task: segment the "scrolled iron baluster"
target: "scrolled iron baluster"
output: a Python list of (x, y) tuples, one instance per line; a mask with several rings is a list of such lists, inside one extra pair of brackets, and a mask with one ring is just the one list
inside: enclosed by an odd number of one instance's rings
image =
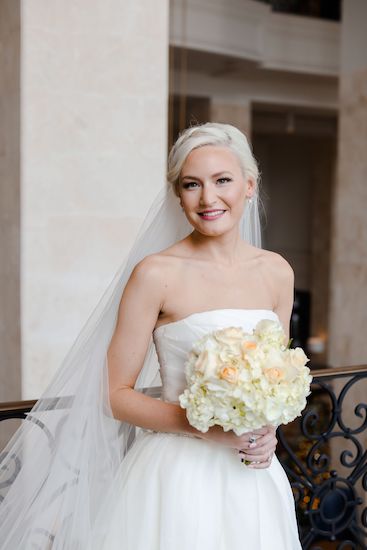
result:
[[(13, 484), (15, 480), (21, 471), (23, 464), (22, 458), (18, 454), (14, 453), (9, 458), (14, 462), (15, 466), (14, 470), (11, 474), (8, 479), (0, 483), (0, 490), (5, 489)], [(40, 428), (42, 432), (45, 436), (49, 447), (51, 450), (54, 439), (50, 431), (43, 422), (29, 414), (24, 417), (25, 422), (30, 422)], [(5, 466), (1, 466), (1, 464), (8, 455), (8, 453), (4, 452), (0, 455), (0, 467), (4, 472)], [(0, 494), (0, 503), (4, 498), (4, 496)]]
[(324, 436), (326, 437), (328, 434), (332, 432), (336, 424), (338, 417), (338, 401), (332, 388), (326, 383), (319, 380), (315, 380), (312, 386), (318, 386), (326, 392), (327, 396), (330, 400), (330, 420), (328, 426), (320, 433), (313, 434), (309, 430), (309, 426), (315, 427), (320, 420), (320, 415), (315, 409), (306, 410), (302, 416), (301, 427), (302, 434), (309, 440), (317, 440)]
[(305, 436), (310, 440), (315, 439), (319, 439), (319, 435), (317, 434), (313, 434), (308, 430), (308, 426), (314, 427), (320, 419), (320, 418), (319, 414), (315, 411), (311, 409), (311, 410), (305, 412), (305, 413), (302, 418), (301, 423), (302, 431)]
[(363, 526), (367, 528), (367, 508), (366, 506), (362, 512), (361, 517), (361, 522)]
[[(301, 479), (304, 484), (306, 481), (306, 486), (312, 489), (313, 485), (312, 480), (305, 466), (298, 458), (287, 442), (283, 432), (282, 428), (278, 428), (277, 435), (278, 435), (278, 439), (281, 444), (288, 454), (291, 459), (301, 472), (305, 478), (300, 478), (299, 475), (295, 475), (296, 479), (300, 481)], [(287, 469), (286, 464), (283, 464), (284, 468)]]
[[(341, 391), (338, 400), (338, 408), (339, 412), (338, 417), (338, 423), (342, 431), (346, 433), (351, 435), (355, 435), (363, 432), (367, 427), (367, 403), (358, 403), (354, 408), (355, 417), (363, 418), (362, 424), (356, 428), (352, 428), (347, 426), (344, 422), (342, 417), (343, 415), (343, 403), (348, 394), (348, 393), (352, 386), (362, 379), (367, 377), (367, 373), (355, 376), (350, 380), (345, 385)], [(361, 411), (363, 411), (363, 415)]]
[(362, 482), (362, 486), (365, 491), (367, 491), (367, 472), (363, 475)]
[[(2, 461), (7, 457), (8, 457), (8, 453), (3, 452), (0, 456), (0, 469), (3, 471), (10, 470), (8, 478), (4, 481), (0, 483), (0, 491), (7, 488), (11, 486), (18, 475), (21, 469), (21, 462), (19, 457), (14, 452), (10, 457), (11, 463), (14, 464), (14, 468), (15, 469), (11, 470), (3, 465), (1, 466)], [(0, 502), (3, 502), (4, 497), (0, 492)]]
[(292, 486), (294, 498), (296, 503), (300, 502), (305, 496), (305, 486), (301, 483), (299, 481), (295, 481), (297, 482), (292, 483)]
[[(362, 446), (358, 440), (358, 439), (350, 435), (346, 436), (342, 434), (339, 435), (350, 441), (355, 445), (356, 449), (356, 454), (354, 460), (352, 450), (346, 449), (341, 453), (340, 457), (340, 461), (342, 465), (348, 468), (355, 467), (361, 460), (364, 454)], [(348, 462), (347, 457), (352, 457), (352, 461)]]
[[(330, 464), (330, 460), (329, 456), (325, 453), (320, 453), (320, 447), (328, 442), (323, 438), (319, 438), (316, 443), (312, 446), (307, 455), (306, 462), (307, 466), (314, 475), (325, 473)], [(314, 456), (318, 454), (320, 456)]]

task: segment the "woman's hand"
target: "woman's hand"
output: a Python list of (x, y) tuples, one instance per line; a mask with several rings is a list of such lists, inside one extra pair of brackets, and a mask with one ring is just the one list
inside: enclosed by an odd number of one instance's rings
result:
[[(210, 441), (213, 441), (225, 446), (239, 450), (239, 456), (241, 460), (251, 462), (248, 465), (249, 468), (260, 469), (267, 468), (271, 464), (271, 460), (276, 448), (277, 442), (275, 434), (277, 428), (269, 426), (238, 436), (232, 431), (224, 432), (222, 428), (217, 425), (209, 429), (207, 433), (201, 435), (202, 438)], [(254, 437), (257, 440), (253, 441)]]

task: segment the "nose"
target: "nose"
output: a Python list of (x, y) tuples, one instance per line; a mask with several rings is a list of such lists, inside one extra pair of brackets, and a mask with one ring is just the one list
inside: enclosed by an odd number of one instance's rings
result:
[(215, 189), (212, 188), (212, 185), (208, 184), (210, 185), (203, 185), (201, 189), (200, 201), (199, 202), (200, 206), (204, 207), (208, 207), (213, 205), (216, 201), (216, 196)]

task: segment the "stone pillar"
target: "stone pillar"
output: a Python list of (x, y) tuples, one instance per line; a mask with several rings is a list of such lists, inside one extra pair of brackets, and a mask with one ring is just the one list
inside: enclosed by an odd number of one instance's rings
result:
[[(1, 352), (0, 363), (0, 402), (21, 399), (21, 343), (20, 320), (20, 37), (20, 0), (5, 0), (0, 3), (0, 348)], [(18, 425), (20, 421), (10, 420), (0, 423), (0, 452)]]
[(323, 367), (327, 364), (327, 339), (329, 315), (329, 291), (330, 269), (331, 211), (330, 197), (332, 196), (335, 182), (336, 152), (336, 140), (328, 138), (319, 138), (312, 143), (311, 152), (311, 210), (312, 214), (310, 222), (310, 246), (311, 250), (310, 265), (311, 317), (311, 335), (319, 339), (324, 346), (324, 350), (315, 354), (309, 353), (313, 365)]
[[(367, 364), (367, 341), (365, 330), (367, 319), (367, 185), (367, 35), (366, 31), (367, 7), (365, 0), (343, 0), (341, 52), (339, 135), (338, 137), (338, 160), (336, 184), (332, 207), (332, 240), (330, 264), (330, 299), (329, 324), (328, 364), (335, 367), (362, 364)], [(366, 381), (361, 381), (350, 388), (343, 402), (343, 421), (347, 427), (356, 428), (362, 424), (362, 418), (355, 415), (355, 407), (360, 403), (366, 403)], [(330, 442), (333, 467), (342, 475), (350, 475), (351, 469), (342, 467), (340, 461), (341, 451), (347, 448), (356, 459), (356, 447), (342, 439), (336, 438)], [(359, 483), (356, 490), (364, 501), (357, 513), (359, 518), (367, 502), (366, 492), (360, 489)], [(333, 383), (335, 392), (339, 393), (348, 379), (341, 379)], [(366, 436), (364, 431), (361, 435), (361, 444), (365, 448)]]
[[(141, 221), (158, 190), (165, 184), (168, 80), (168, 0), (111, 0), (107, 3), (103, 0), (5, 0), (0, 3), (0, 86), (2, 127), (0, 131), (1, 227), (0, 236), (5, 263), (1, 262), (1, 327), (0, 400), (19, 398), (19, 300), (21, 295), (22, 398), (37, 398), (56, 370), (128, 251)], [(19, 269), (19, 244), (23, 255)], [(21, 87), (19, 91), (19, 67), (21, 67)]]
[(21, 395), (20, 322), (20, 166), (20, 0), (2, 0), (0, 4), (0, 348), (1, 352), (0, 363), (0, 402), (19, 399)]
[(232, 124), (238, 128), (251, 140), (251, 105), (248, 101), (240, 104), (230, 103), (226, 103), (221, 100), (213, 98), (211, 102), (211, 121), (216, 122)]
[(342, 366), (367, 363), (367, 339), (365, 333), (367, 318), (367, 188), (367, 37), (366, 29), (367, 13), (367, 2), (363, 0), (344, 0), (343, 7), (341, 49), (340, 108), (337, 179), (333, 204), (329, 331), (328, 362), (331, 366)]

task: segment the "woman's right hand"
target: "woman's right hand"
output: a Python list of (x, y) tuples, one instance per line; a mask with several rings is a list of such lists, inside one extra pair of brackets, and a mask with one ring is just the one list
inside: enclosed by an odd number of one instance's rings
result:
[(257, 446), (249, 440), (251, 436), (255, 436), (258, 442), (260, 437), (268, 433), (269, 428), (265, 427), (260, 429), (245, 433), (238, 437), (232, 430), (225, 432), (222, 427), (216, 425), (208, 429), (207, 433), (201, 433), (200, 436), (204, 439), (218, 443), (224, 446), (239, 450), (245, 450)]
[[(271, 426), (266, 426), (262, 428), (248, 432), (238, 436), (231, 430), (225, 433), (220, 426), (214, 426), (205, 433), (201, 433), (201, 437), (206, 440), (215, 442), (222, 445), (238, 450), (244, 460), (251, 462), (251, 467), (260, 468), (268, 467), (271, 463), (271, 459), (275, 451), (277, 440), (275, 434), (275, 428)], [(254, 436), (256, 439), (254, 442)]]

